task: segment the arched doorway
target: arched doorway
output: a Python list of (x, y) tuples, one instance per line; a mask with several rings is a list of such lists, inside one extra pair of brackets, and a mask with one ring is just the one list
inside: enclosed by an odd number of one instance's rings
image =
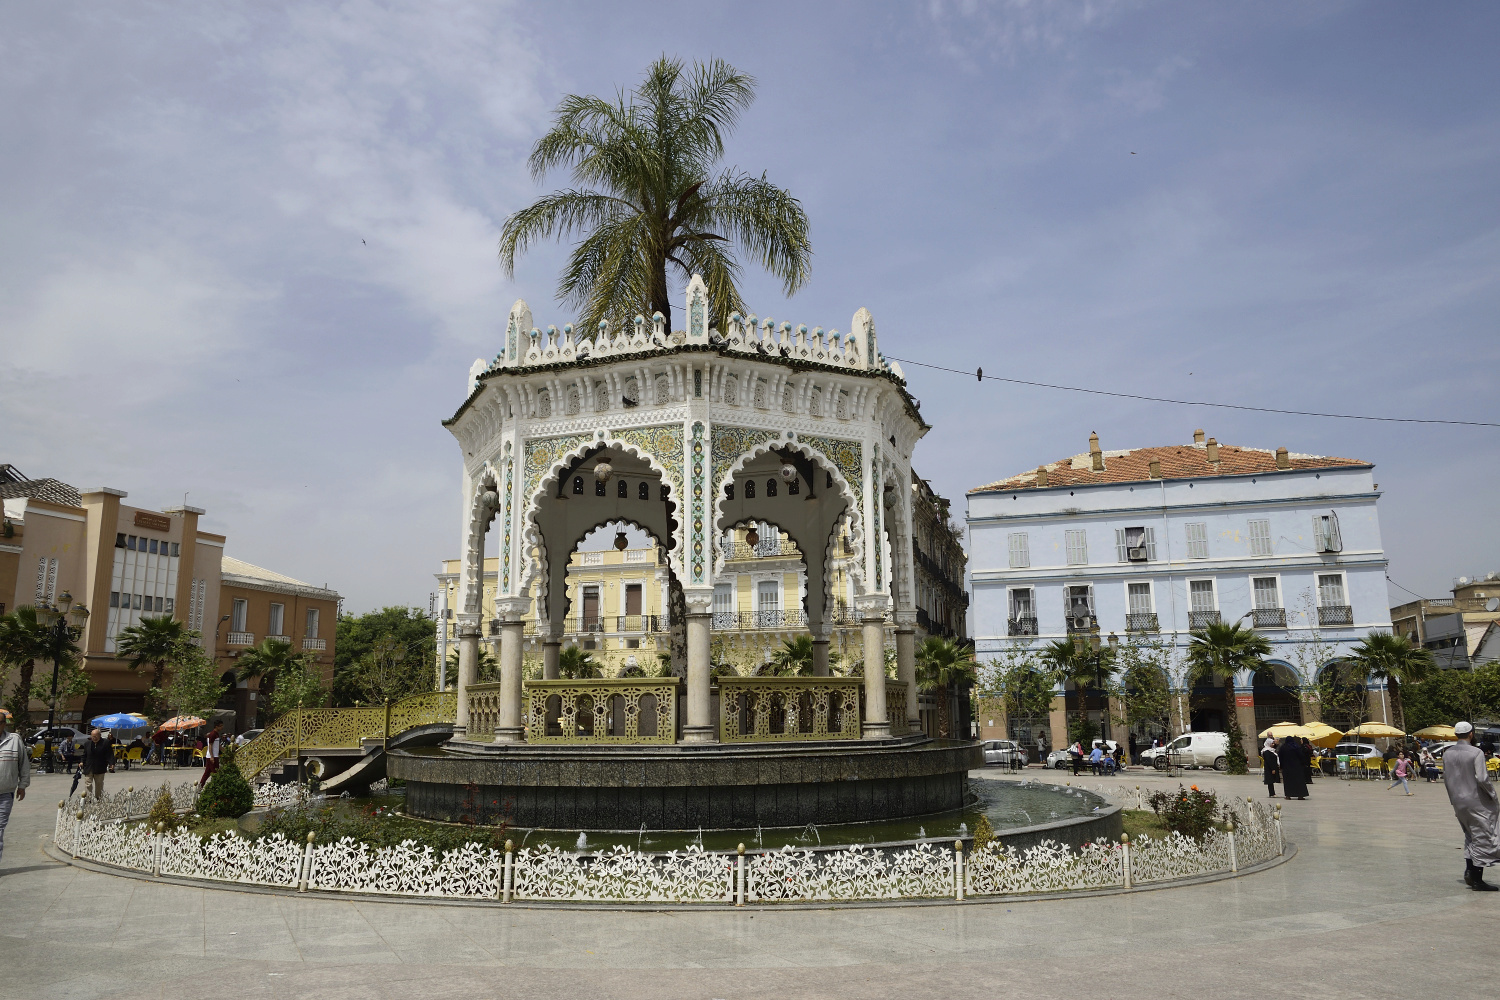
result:
[(1253, 676), (1253, 690), (1256, 731), (1258, 733), (1275, 724), (1285, 722), (1300, 724), (1304, 721), (1300, 693), (1300, 686), (1295, 672), (1289, 665), (1275, 661), (1265, 661)]

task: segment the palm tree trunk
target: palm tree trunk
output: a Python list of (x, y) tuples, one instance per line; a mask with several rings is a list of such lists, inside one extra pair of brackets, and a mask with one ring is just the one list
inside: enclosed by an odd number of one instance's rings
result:
[(1225, 720), (1225, 731), (1229, 732), (1232, 727), (1232, 720), (1236, 714), (1236, 705), (1232, 675), (1227, 675), (1224, 682), (1225, 708), (1226, 713)]
[(16, 714), (15, 727), (16, 731), (24, 736), (26, 728), (30, 725), (29, 706), (34, 675), (35, 659), (28, 659), (22, 663), (14, 700)]
[[(672, 320), (671, 309), (666, 272), (666, 261), (663, 257), (653, 262), (653, 269), (651, 297), (651, 307), (653, 312), (660, 312), (664, 318), (664, 326), (666, 333), (670, 336), (672, 329)], [(650, 322), (650, 315), (646, 321)]]
[(943, 738), (949, 738), (950, 722), (950, 700), (948, 688), (945, 684), (937, 687), (935, 692), (938, 702), (938, 737)]
[(1397, 728), (1405, 731), (1404, 716), (1404, 709), (1401, 698), (1400, 683), (1398, 679), (1391, 677), (1387, 680), (1390, 696), (1393, 725)]

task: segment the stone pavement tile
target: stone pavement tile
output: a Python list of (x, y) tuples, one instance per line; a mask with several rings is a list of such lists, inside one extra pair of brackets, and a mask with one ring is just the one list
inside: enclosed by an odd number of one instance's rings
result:
[(434, 963), (460, 965), (499, 965), (499, 960), (470, 937), (462, 920), (455, 920), (456, 912), (438, 907), (390, 907), (381, 903), (356, 903), (354, 907), (404, 964)]

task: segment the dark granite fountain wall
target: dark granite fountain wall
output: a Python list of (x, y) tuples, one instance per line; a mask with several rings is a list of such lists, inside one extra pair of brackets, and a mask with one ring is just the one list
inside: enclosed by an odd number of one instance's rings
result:
[(568, 830), (676, 830), (821, 825), (909, 818), (956, 810), (964, 805), (966, 772), (982, 763), (977, 744), (913, 739), (878, 744), (861, 742), (788, 745), (724, 745), (659, 747), (554, 747), (462, 745), (390, 754), (389, 775), (406, 781), (408, 812), (415, 816), (442, 821), (465, 821)]

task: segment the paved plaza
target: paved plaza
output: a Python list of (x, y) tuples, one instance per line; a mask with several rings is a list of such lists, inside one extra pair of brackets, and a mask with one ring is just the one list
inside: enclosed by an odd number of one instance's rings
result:
[[(594, 998), (937, 997), (1410, 997), (1494, 991), (1500, 968), (1500, 894), (1474, 894), (1461, 883), (1460, 835), (1441, 785), (1416, 784), (1413, 799), (1385, 791), (1385, 782), (1317, 781), (1307, 802), (1284, 802), (1285, 830), (1299, 852), (1285, 864), (1241, 878), (1151, 891), (1069, 899), (887, 907), (699, 912), (466, 907), (272, 895), (161, 884), (81, 870), (51, 861), (40, 849), (70, 777), (40, 775), (10, 821), (0, 873), (0, 998), (315, 997), (325, 998), (534, 997)], [(1235, 795), (1265, 795), (1257, 778), (1190, 772), (1185, 780)], [(1148, 789), (1177, 783), (1152, 773), (1132, 772), (1111, 780)], [(143, 779), (118, 773), (108, 779), (114, 789)], [(975, 772), (983, 781), (1012, 778)]]

